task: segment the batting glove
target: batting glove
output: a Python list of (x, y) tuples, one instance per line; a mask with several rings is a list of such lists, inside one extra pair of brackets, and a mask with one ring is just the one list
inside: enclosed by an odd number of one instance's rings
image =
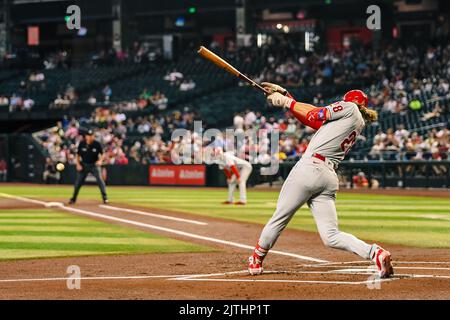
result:
[(276, 92), (271, 94), (267, 97), (267, 101), (272, 105), (275, 107), (278, 107), (285, 108), (289, 109), (292, 103), (295, 103), (295, 100), (282, 94), (278, 92)]
[(284, 88), (276, 84), (275, 84), (268, 82), (262, 82), (261, 84), (264, 88), (265, 89), (271, 93), (279, 92), (280, 93), (291, 98), (293, 98), (291, 94)]

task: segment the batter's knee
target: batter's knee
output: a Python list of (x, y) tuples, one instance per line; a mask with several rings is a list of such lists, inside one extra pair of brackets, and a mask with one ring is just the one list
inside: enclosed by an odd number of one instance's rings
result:
[(339, 231), (336, 229), (332, 229), (334, 230), (329, 230), (321, 235), (321, 238), (325, 246), (332, 248), (335, 248), (339, 246), (339, 242), (338, 237)]

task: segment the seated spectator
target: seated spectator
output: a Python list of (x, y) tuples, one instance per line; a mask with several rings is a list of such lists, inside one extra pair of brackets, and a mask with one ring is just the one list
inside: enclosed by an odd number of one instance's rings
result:
[(45, 75), (40, 71), (38, 72), (31, 72), (28, 78), (28, 81), (33, 82), (40, 82), (45, 80)]
[(357, 189), (363, 188), (365, 189), (369, 187), (369, 183), (366, 177), (364, 172), (360, 171), (357, 175), (353, 176), (352, 181), (353, 179), (353, 187)]
[(430, 112), (425, 113), (421, 118), (422, 121), (426, 121), (433, 118), (438, 117), (440, 116), (442, 111), (443, 111), (443, 108), (442, 108), (440, 103), (438, 102), (437, 101), (432, 111)]
[(34, 100), (28, 97), (29, 98), (26, 98), (23, 102), (23, 110), (27, 111), (31, 111), (31, 110), (35, 104)]
[(375, 159), (381, 159), (382, 152), (385, 150), (385, 147), (382, 141), (378, 140), (379, 141), (375, 141), (369, 153), (370, 156)]
[(147, 87), (146, 89), (145, 87), (139, 96), (139, 99), (145, 100), (149, 100), (152, 96), (152, 94), (148, 91)]
[(128, 159), (122, 149), (120, 148), (115, 159), (114, 164), (121, 165), (127, 165), (129, 163)]
[(67, 100), (71, 103), (75, 102), (76, 98), (77, 100), (77, 95), (75, 87), (73, 86), (69, 83), (66, 88), (64, 95)]
[(55, 99), (53, 103), (50, 107), (52, 110), (52, 108), (59, 109), (65, 109), (70, 105), (70, 101), (64, 96), (64, 97), (60, 94), (58, 94), (56, 99)]
[(184, 75), (180, 72), (179, 72), (175, 69), (172, 70), (172, 71), (165, 75), (163, 79), (170, 82), (171, 86), (172, 85), (179, 83), (184, 77)]
[(97, 103), (97, 100), (95, 96), (93, 95), (95, 94), (92, 94), (88, 97), (87, 102), (88, 104), (93, 106), (94, 105)]
[(102, 90), (102, 91), (104, 98), (104, 102), (108, 103), (110, 100), (112, 95), (112, 91), (111, 87), (107, 84)]
[(35, 75), (35, 81), (38, 82), (43, 81), (45, 80), (45, 76), (43, 72), (42, 71), (38, 71)]
[(148, 90), (147, 88), (144, 88), (140, 95), (139, 95), (137, 103), (138, 107), (141, 109), (145, 108), (149, 103), (151, 100), (152, 95), (151, 94)]
[(22, 110), (23, 105), (23, 101), (22, 97), (18, 96), (15, 95), (17, 94), (13, 94), (10, 99), (10, 112), (18, 111)]
[(400, 142), (402, 141), (409, 137), (409, 131), (404, 128), (406, 127), (402, 124), (399, 124), (397, 127), (397, 129), (394, 134), (394, 135), (398, 142), (399, 140)]
[(195, 89), (196, 85), (194, 81), (192, 79), (186, 80), (188, 79), (184, 79), (181, 83), (179, 89), (181, 91), (189, 91)]
[(252, 111), (248, 109), (247, 109), (245, 113), (244, 122), (246, 128), (251, 128), (249, 127), (253, 126), (256, 121), (256, 114)]
[(157, 92), (153, 95), (152, 96), (150, 100), (152, 104), (156, 106), (159, 110), (163, 110), (167, 108), (168, 100), (166, 96), (162, 93), (159, 91), (155, 91)]
[(233, 124), (235, 129), (243, 129), (244, 125), (244, 118), (240, 115), (242, 114), (236, 113), (233, 120)]
[(31, 72), (28, 78), (28, 81), (33, 82), (37, 81), (36, 80), (36, 76), (34, 72)]
[(3, 95), (1, 95), (0, 98), (0, 107), (4, 107), (9, 106), (10, 102), (9, 104), (9, 100), (7, 96)]

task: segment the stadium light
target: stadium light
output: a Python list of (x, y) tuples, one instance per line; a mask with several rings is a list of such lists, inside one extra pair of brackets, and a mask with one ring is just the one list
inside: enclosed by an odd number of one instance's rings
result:
[(197, 8), (195, 7), (189, 7), (188, 12), (191, 14), (195, 14), (197, 12)]

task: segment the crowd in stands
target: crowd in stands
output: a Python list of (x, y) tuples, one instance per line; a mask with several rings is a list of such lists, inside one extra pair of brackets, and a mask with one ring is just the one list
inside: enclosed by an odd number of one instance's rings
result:
[[(386, 67), (386, 73), (380, 79), (374, 79), (381, 85), (380, 88), (373, 86), (370, 91), (371, 103), (378, 110), (390, 113), (404, 113), (409, 109), (419, 111), (423, 106), (421, 100), (422, 94), (432, 100), (437, 100), (443, 97), (449, 97), (450, 93), (449, 89), (450, 69), (450, 43), (444, 46), (429, 47), (426, 51), (422, 53), (414, 46), (409, 46), (405, 48), (390, 49), (386, 58), (384, 59)], [(443, 107), (438, 104), (437, 107)]]
[(158, 117), (152, 115), (140, 117), (134, 119), (128, 118), (124, 113), (111, 111), (107, 108), (97, 108), (89, 118), (67, 120), (59, 123), (56, 127), (40, 132), (35, 135), (53, 161), (73, 164), (76, 152), (76, 146), (82, 138), (83, 129), (87, 127), (95, 128), (96, 138), (104, 147), (105, 155), (105, 164), (117, 164), (140, 163), (144, 164), (170, 162), (170, 150), (171, 146), (170, 139), (171, 132), (178, 128), (192, 128), (195, 114), (191, 112), (175, 112), (169, 115)]
[(75, 104), (78, 99), (78, 95), (74, 86), (72, 86), (69, 82), (66, 87), (65, 92), (62, 94), (58, 94), (54, 101), (50, 104), (49, 109), (65, 109), (69, 108), (74, 102)]
[(441, 96), (449, 93), (450, 63), (450, 42), (442, 43), (435, 46), (427, 45), (420, 47), (413, 45), (404, 46), (393, 43), (389, 43), (377, 49), (370, 46), (354, 45), (339, 51), (331, 51), (307, 53), (300, 46), (302, 42), (296, 42), (291, 38), (281, 38), (269, 45), (265, 45), (259, 48), (260, 55), (264, 57), (266, 66), (258, 76), (257, 81), (267, 81), (293, 88), (299, 88), (328, 85), (356, 84), (362, 86), (376, 85), (371, 92), (372, 102), (375, 106), (391, 112), (399, 112), (408, 107), (408, 92), (415, 96), (420, 95), (422, 88), (426, 92), (432, 92)]
[(31, 111), (34, 105), (35, 105), (35, 101), (29, 97), (23, 97), (22, 95), (12, 94), (11, 96), (3, 95), (0, 96), (0, 110), (2, 110), (2, 108), (6, 108), (9, 112), (22, 111)]
[(89, 64), (94, 66), (109, 65), (124, 65), (132, 63), (135, 64), (141, 64), (156, 61), (160, 59), (162, 55), (161, 47), (155, 47), (150, 44), (146, 42), (142, 43), (135, 41), (131, 47), (121, 51), (117, 51), (114, 47), (107, 50), (102, 50), (98, 52), (91, 55)]
[(59, 51), (52, 52), (48, 54), (44, 57), (43, 64), (44, 68), (47, 70), (58, 68), (69, 68), (70, 64), (71, 56), (69, 51), (65, 50), (57, 50)]
[[(187, 163), (194, 161), (201, 161), (203, 148), (212, 142), (193, 132), (194, 120), (201, 120), (200, 116), (187, 110), (174, 112), (164, 116), (150, 115), (128, 118), (125, 112), (101, 107), (96, 109), (89, 118), (60, 122), (57, 127), (38, 134), (42, 144), (54, 161), (73, 163), (76, 146), (80, 139), (80, 131), (84, 127), (96, 128), (96, 137), (105, 147), (105, 164), (121, 164), (138, 163), (142, 164), (165, 163), (181, 160)], [(268, 163), (274, 157), (281, 161), (294, 161), (299, 159), (305, 151), (314, 132), (313, 130), (300, 124), (289, 112), (272, 116), (265, 116), (264, 114), (247, 109), (244, 113), (236, 113), (231, 126), (237, 134), (254, 130), (260, 134), (268, 133), (268, 136), (258, 136), (259, 140), (253, 142), (248, 135), (242, 150), (237, 150), (246, 154), (247, 159), (253, 163)], [(404, 125), (398, 125), (395, 131), (391, 128), (384, 131), (379, 129), (373, 139), (373, 146), (367, 153), (366, 159), (384, 159), (401, 160), (447, 160), (450, 148), (450, 135), (447, 126), (432, 129), (424, 136), (412, 130), (405, 129)], [(269, 152), (270, 143), (269, 138), (272, 130), (279, 130), (279, 153), (274, 155)], [(191, 136), (187, 139), (170, 140), (175, 129), (189, 129)], [(216, 147), (228, 147), (235, 141), (228, 141), (223, 130), (223, 138), (213, 142)], [(257, 151), (257, 158), (252, 158), (252, 151)], [(179, 158), (183, 153), (192, 158)], [(186, 153), (186, 148), (191, 148), (191, 153)]]
[(186, 78), (183, 73), (180, 72), (175, 69), (173, 69), (165, 75), (163, 79), (168, 82), (172, 86), (178, 87), (180, 91), (189, 91), (195, 89), (196, 85), (193, 79), (191, 78)]
[(380, 129), (374, 138), (374, 143), (370, 151), (369, 156), (373, 159), (379, 159), (383, 158), (383, 154), (388, 154), (392, 155), (392, 160), (445, 160), (449, 158), (450, 144), (450, 138), (449, 129), (445, 127), (440, 129), (431, 129), (424, 137), (415, 132), (411, 132), (405, 129), (401, 124), (395, 131), (390, 127), (385, 133)]
[(17, 90), (10, 94), (0, 94), (0, 110), (8, 110), (9, 112), (24, 111), (31, 111), (35, 104), (35, 100), (31, 97), (38, 92), (45, 90), (46, 86), (45, 77), (44, 73), (41, 71), (32, 70), (25, 79), (18, 81)]
[[(370, 106), (381, 113), (380, 119), (390, 116), (415, 114), (426, 125), (428, 121), (448, 115), (448, 99), (450, 95), (450, 46), (448, 41), (433, 45), (425, 43), (423, 47), (388, 43), (378, 48), (353, 45), (341, 51), (305, 52), (298, 43), (288, 38), (281, 38), (260, 47), (254, 46), (239, 48), (231, 41), (222, 53), (217, 44), (212, 43), (210, 47), (227, 59), (250, 63), (263, 59), (265, 67), (257, 77), (257, 81), (269, 81), (291, 88), (317, 87), (322, 88), (353, 84), (366, 89), (370, 99)], [(163, 92), (153, 89), (156, 84), (149, 83), (134, 100), (114, 102), (113, 84), (105, 83), (99, 94), (92, 93), (85, 102), (98, 107), (103, 102), (108, 107), (99, 107), (90, 118), (60, 123), (55, 131), (47, 131), (42, 137), (43, 144), (53, 158), (60, 158), (61, 162), (73, 162), (74, 147), (78, 141), (78, 130), (85, 126), (96, 127), (99, 140), (104, 144), (107, 151), (106, 163), (111, 164), (142, 163), (157, 163), (170, 161), (173, 151), (185, 148), (187, 141), (170, 141), (171, 132), (178, 128), (190, 129), (194, 119), (199, 116), (187, 111), (178, 111), (166, 116), (159, 115), (168, 107), (169, 99)], [(386, 154), (393, 154), (392, 158), (400, 160), (443, 159), (448, 158), (449, 142), (448, 129), (443, 126), (432, 127), (426, 132), (417, 129), (376, 124), (379, 132), (368, 140), (367, 159), (381, 159)], [(243, 113), (235, 115), (232, 123), (224, 123), (223, 126), (232, 126), (237, 130), (255, 129), (270, 132), (274, 129), (280, 130), (279, 153), (277, 157), (282, 161), (298, 159), (304, 153), (313, 132), (301, 125), (289, 114), (272, 116), (255, 111), (248, 110)], [(127, 52), (105, 51), (93, 56), (91, 63), (95, 65), (114, 64), (123, 62), (138, 63), (151, 60), (157, 50), (147, 45), (136, 43)], [(33, 71), (19, 87), (27, 88), (11, 96), (0, 96), (0, 107), (8, 105), (10, 110), (30, 110), (35, 102), (25, 94), (45, 86), (45, 72)], [(192, 78), (173, 67), (158, 81), (165, 82), (181, 91), (195, 90), (196, 85)], [(76, 88), (68, 84), (65, 91), (56, 97), (51, 108), (67, 108), (79, 99)], [(154, 114), (130, 119), (127, 111), (154, 110)], [(329, 102), (320, 92), (310, 102), (319, 106)], [(193, 134), (194, 150), (201, 150), (206, 142)], [(59, 52), (54, 58), (53, 65), (64, 65), (65, 55)], [(250, 159), (256, 163), (267, 159)], [(267, 144), (258, 147), (268, 148)]]
[[(226, 58), (251, 64), (257, 60), (264, 60), (265, 67), (256, 78), (257, 81), (269, 81), (292, 88), (305, 88), (313, 86), (325, 90), (327, 86), (350, 85), (354, 84), (360, 87), (370, 87), (369, 91), (371, 106), (380, 111), (392, 113), (401, 113), (411, 109), (421, 109), (420, 94), (429, 94), (432, 99), (449, 95), (450, 62), (450, 44), (428, 45), (421, 47), (410, 45), (405, 46), (390, 42), (377, 49), (356, 44), (339, 51), (327, 51), (305, 52), (300, 43), (293, 38), (286, 37), (273, 39), (272, 43), (260, 46), (238, 48), (234, 42), (229, 42), (223, 53)], [(136, 42), (132, 48), (119, 53), (112, 49), (93, 55), (91, 63), (95, 65), (107, 65), (114, 64), (118, 61), (136, 63), (149, 60), (148, 56), (152, 53), (159, 55), (158, 50), (149, 45)], [(153, 90), (151, 100), (145, 91), (134, 101), (124, 101), (118, 105), (133, 109), (142, 109), (149, 105), (156, 105), (157, 109), (164, 110), (168, 104), (168, 98), (163, 93)], [(30, 73), (29, 78), (20, 84), (20, 88), (28, 87), (15, 94), (23, 100), (33, 100), (33, 94), (38, 87), (45, 88), (45, 72), (35, 71)], [(183, 91), (190, 91), (196, 88), (194, 80), (173, 68), (161, 79)], [(62, 50), (47, 56), (44, 64), (46, 69), (68, 66), (66, 61), (70, 60), (70, 52)], [(60, 92), (51, 105), (52, 108), (65, 108), (78, 101), (75, 94), (68, 92)], [(113, 93), (110, 84), (105, 84), (100, 96), (89, 97), (91, 104), (111, 101)], [(19, 101), (19, 107), (12, 105), (11, 110), (30, 110), (30, 103), (21, 106)], [(217, 44), (212, 42), (211, 49), (218, 51)], [(149, 83), (147, 87), (154, 87), (154, 83)]]

